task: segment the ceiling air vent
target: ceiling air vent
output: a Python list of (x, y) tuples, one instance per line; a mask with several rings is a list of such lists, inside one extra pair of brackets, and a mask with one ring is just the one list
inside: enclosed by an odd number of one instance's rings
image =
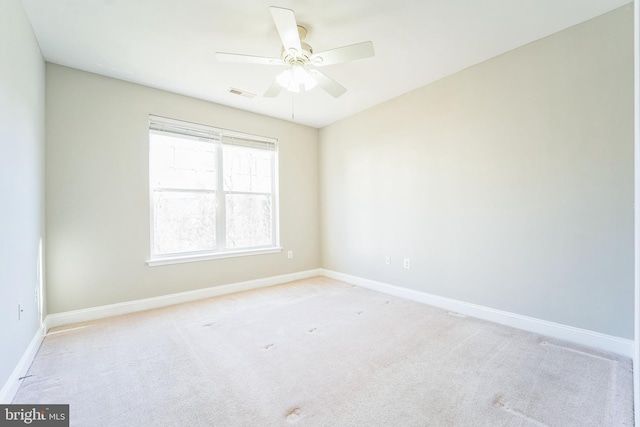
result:
[(256, 96), (255, 94), (248, 92), (235, 88), (230, 88), (229, 91), (229, 93), (246, 97), (248, 98), (252, 98)]

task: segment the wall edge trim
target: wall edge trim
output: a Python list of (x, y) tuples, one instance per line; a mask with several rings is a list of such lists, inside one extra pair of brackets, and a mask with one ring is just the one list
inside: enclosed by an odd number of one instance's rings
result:
[(613, 353), (633, 359), (635, 345), (634, 341), (597, 332), (495, 309), (410, 289), (325, 269), (321, 269), (324, 276), (387, 294), (407, 299), (432, 306), (526, 331)]
[(265, 287), (321, 275), (320, 268), (298, 272), (235, 283), (216, 286), (183, 292), (101, 306), (46, 315), (45, 321), (46, 331), (54, 327), (93, 320), (152, 309), (234, 293)]
[(45, 330), (44, 326), (40, 326), (35, 333), (24, 353), (0, 391), (0, 403), (6, 404), (10, 404), (14, 398), (22, 382), (23, 377), (25, 376), (31, 365), (40, 347), (45, 335)]

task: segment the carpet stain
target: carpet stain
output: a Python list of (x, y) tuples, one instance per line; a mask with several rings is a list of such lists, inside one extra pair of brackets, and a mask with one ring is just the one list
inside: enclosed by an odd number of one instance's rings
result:
[(597, 359), (612, 363), (617, 364), (616, 359), (612, 357), (608, 356), (604, 354), (596, 354), (595, 352), (591, 352), (586, 349), (584, 350), (579, 349), (560, 344), (556, 344), (552, 342), (549, 342), (541, 338), (538, 340), (538, 344), (542, 346), (547, 346), (551, 349), (556, 349), (565, 351), (581, 355), (588, 357)]
[(364, 313), (364, 311), (358, 311), (356, 314), (360, 315)]
[(308, 331), (310, 333), (314, 333), (317, 329), (318, 328), (313, 328)]
[(274, 346), (274, 344), (269, 344), (265, 346), (264, 349), (267, 350), (268, 350)]
[(510, 409), (507, 402), (504, 400), (504, 396), (501, 394), (497, 394), (499, 395), (496, 395), (493, 401), (494, 406), (496, 406), (507, 411), (511, 410)]
[(292, 422), (297, 421), (300, 417), (302, 412), (300, 408), (299, 407), (295, 407), (288, 411), (286, 415), (286, 419), (288, 422)]
[(450, 311), (446, 314), (453, 316), (462, 318), (466, 318), (467, 316), (463, 314), (455, 312), (452, 312)]
[(493, 404), (497, 407), (514, 416), (526, 421), (532, 425), (540, 427), (548, 427), (548, 425), (538, 421), (517, 410), (510, 407), (508, 402), (504, 400), (504, 396), (501, 394), (499, 394), (494, 397)]

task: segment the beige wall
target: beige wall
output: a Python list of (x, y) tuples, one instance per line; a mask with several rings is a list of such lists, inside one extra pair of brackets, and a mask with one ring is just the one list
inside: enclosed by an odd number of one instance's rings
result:
[[(45, 66), (30, 24), (19, 0), (1, 0), (0, 5), (0, 154), (0, 231), (0, 388), (6, 382), (40, 326), (39, 308), (35, 296), (39, 286), (38, 264), (39, 241), (43, 235), (44, 217), (43, 197), (44, 193), (43, 173), (45, 112), (44, 107)], [(23, 308), (22, 319), (18, 321), (18, 303)]]
[[(627, 6), (473, 67), (320, 130), (322, 264), (324, 268), (477, 304), (633, 340), (634, 295), (633, 224), (633, 29), (632, 5)], [(411, 258), (411, 270), (402, 269), (402, 258)], [(385, 256), (391, 256), (391, 266), (384, 266)]]
[[(318, 229), (318, 169), (317, 130), (199, 100), (47, 63), (46, 80), (46, 103), (47, 125), (46, 176), (49, 313), (56, 313), (157, 296), (319, 268)], [(280, 188), (280, 216), (282, 253), (150, 267), (145, 264), (149, 254), (148, 139), (148, 114), (157, 115), (277, 138), (279, 142)], [(285, 256), (288, 249), (295, 252), (291, 261)]]

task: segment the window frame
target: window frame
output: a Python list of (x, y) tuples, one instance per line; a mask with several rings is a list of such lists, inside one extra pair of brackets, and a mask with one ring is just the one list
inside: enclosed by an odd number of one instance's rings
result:
[[(149, 115), (148, 138), (148, 167), (149, 215), (149, 251), (146, 263), (151, 266), (229, 258), (281, 252), (279, 218), (279, 191), (278, 143), (277, 139), (224, 129), (211, 126), (153, 115)], [(175, 132), (168, 129), (180, 129), (184, 131), (183, 137), (200, 140), (208, 139), (214, 144), (216, 163), (216, 183), (215, 190), (205, 190), (216, 194), (215, 222), (216, 243), (215, 248), (195, 251), (170, 253), (166, 254), (154, 254), (155, 242), (155, 235), (154, 190), (159, 189), (152, 182), (151, 134), (156, 133), (160, 134), (164, 133), (179, 136), (179, 132)], [(271, 195), (271, 227), (272, 243), (268, 245), (233, 249), (225, 249), (226, 235), (226, 194), (244, 194)], [(224, 158), (223, 153), (225, 145), (237, 145), (252, 148), (271, 147), (263, 149), (271, 152), (271, 192), (243, 192), (224, 190)], [(168, 191), (201, 192), (197, 189), (177, 189), (163, 188)]]

